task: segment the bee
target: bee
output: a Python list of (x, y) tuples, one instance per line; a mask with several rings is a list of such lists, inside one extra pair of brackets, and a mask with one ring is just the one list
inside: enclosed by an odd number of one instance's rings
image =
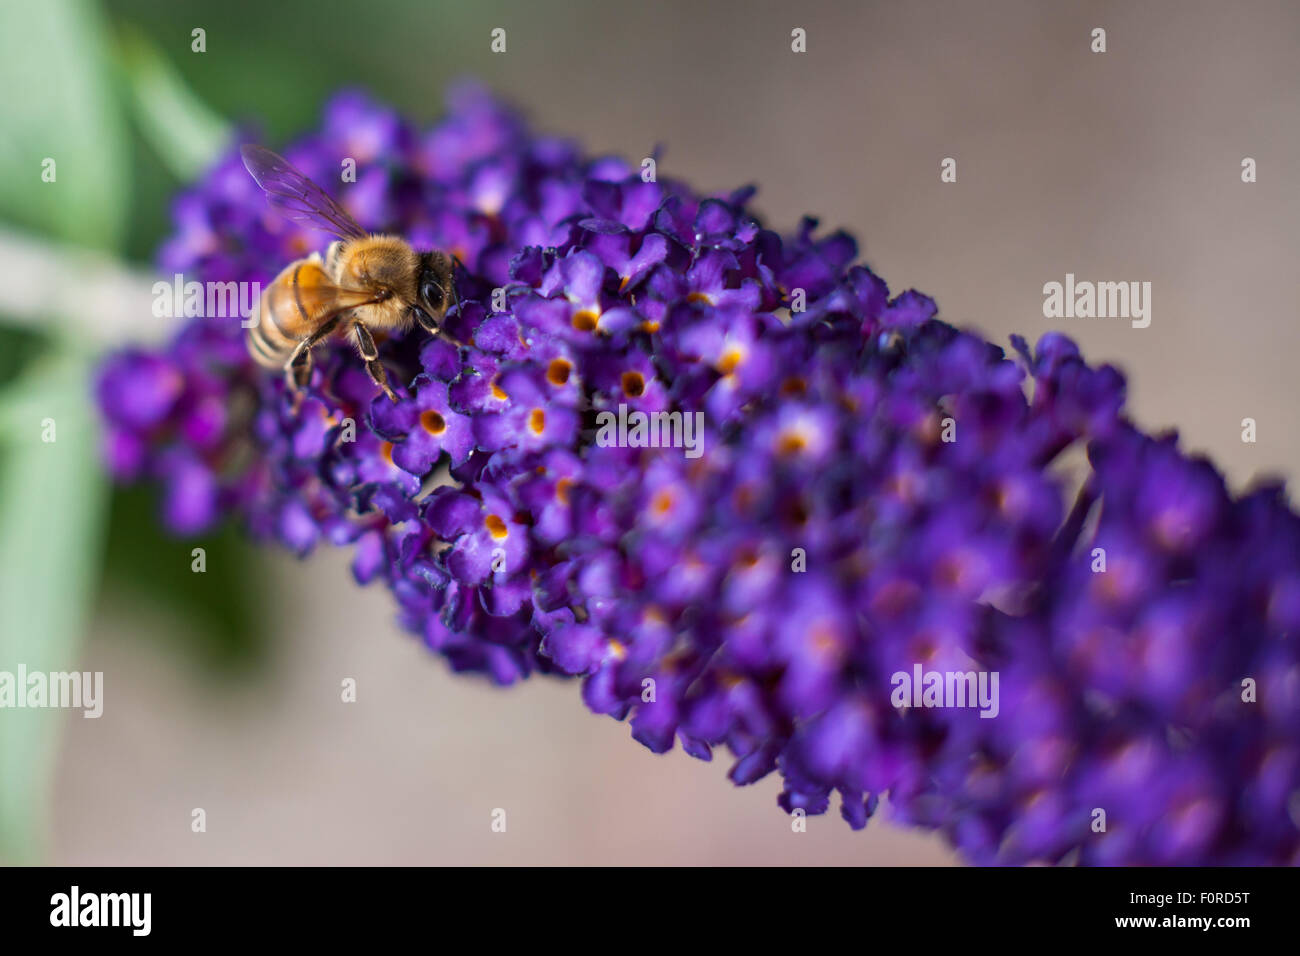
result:
[(391, 401), (397, 402), (378, 354), (375, 334), (406, 331), (415, 322), (432, 335), (438, 335), (449, 305), (455, 297), (452, 257), (440, 251), (417, 251), (400, 236), (366, 233), (342, 206), (281, 156), (261, 146), (245, 145), (240, 149), (244, 165), (272, 205), (291, 219), (336, 236), (323, 257), (317, 252), (288, 264), (264, 291), (258, 305), (259, 315), (248, 331), (247, 346), (253, 359), (266, 368), (283, 370), (288, 388), (297, 396), (310, 380), (313, 346), (329, 337), (352, 340), (373, 381)]

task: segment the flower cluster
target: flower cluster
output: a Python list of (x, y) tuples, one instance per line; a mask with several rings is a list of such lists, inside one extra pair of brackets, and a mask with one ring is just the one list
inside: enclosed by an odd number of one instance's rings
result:
[[(1013, 354), (936, 320), (933, 301), (911, 290), (893, 297), (845, 233), (820, 234), (813, 219), (782, 237), (750, 213), (751, 188), (708, 197), (616, 158), (586, 158), (571, 142), (539, 136), (479, 88), (453, 94), (446, 118), (426, 132), (355, 93), (330, 104), (322, 130), (285, 154), (318, 183), (335, 183), (342, 158), (357, 160), (359, 176), (339, 192), (362, 226), (456, 254), (460, 305), (447, 317), (447, 337), (393, 336), (380, 349), (401, 400), (382, 398), (345, 345), (323, 345), (302, 401), (248, 361), (237, 320), (192, 319), (162, 351), (127, 350), (106, 360), (98, 381), (109, 463), (116, 477), (160, 482), (165, 520), (178, 533), (195, 533), (234, 512), (257, 534), (305, 555), (320, 542), (352, 546), (357, 580), (382, 580), (395, 596), (401, 622), (456, 667), (508, 684), (535, 671), (578, 676), (589, 708), (630, 722), (633, 737), (657, 753), (675, 745), (704, 760), (725, 746), (736, 785), (781, 773), (783, 808), (821, 814), (836, 794), (845, 820), (861, 828), (884, 796), (897, 820), (942, 831), (972, 862), (1279, 863), (1300, 861), (1295, 794), (1300, 784), (1300, 523), (1277, 486), (1234, 499), (1213, 467), (1135, 429), (1123, 414), (1125, 382), (1114, 368), (1088, 366), (1068, 338), (1049, 333), (1033, 349), (1017, 338)], [(162, 249), (163, 268), (202, 280), (265, 280), (323, 240), (275, 216), (233, 152), (176, 205), (177, 235)], [(965, 707), (896, 707), (894, 675), (938, 671), (997, 673), (996, 713)], [(1060, 464), (1086, 453), (1082, 480)], [(642, 435), (607, 424), (637, 419)]]

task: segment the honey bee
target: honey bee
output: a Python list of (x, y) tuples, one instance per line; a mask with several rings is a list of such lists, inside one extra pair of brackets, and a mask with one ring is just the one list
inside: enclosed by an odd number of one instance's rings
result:
[(310, 379), (313, 346), (328, 337), (351, 338), (374, 382), (390, 400), (397, 402), (378, 354), (374, 333), (405, 332), (414, 322), (435, 336), (455, 294), (452, 258), (440, 251), (419, 252), (399, 236), (366, 233), (335, 200), (279, 155), (261, 146), (245, 145), (240, 149), (245, 167), (267, 196), (269, 203), (289, 218), (338, 237), (328, 247), (323, 259), (318, 251), (287, 265), (261, 295), (258, 318), (248, 330), (247, 345), (252, 358), (266, 368), (283, 369), (289, 390), (298, 395)]

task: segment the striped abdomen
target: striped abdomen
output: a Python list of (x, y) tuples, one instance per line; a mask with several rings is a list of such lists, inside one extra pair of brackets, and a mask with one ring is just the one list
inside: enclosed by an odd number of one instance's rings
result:
[(259, 302), (258, 321), (250, 327), (247, 341), (250, 354), (259, 364), (269, 368), (282, 368), (299, 342), (308, 337), (330, 319), (354, 308), (376, 301), (376, 292), (344, 289), (337, 286), (326, 273), (318, 257), (297, 260), (284, 269), (264, 292)]
[(247, 342), (250, 355), (262, 366), (270, 368), (282, 368), (298, 342), (312, 331), (304, 302), (300, 305), (300, 295), (296, 294), (300, 288), (301, 270), (310, 263), (305, 258), (292, 263), (282, 271), (263, 293), (259, 301), (258, 321), (249, 328)]

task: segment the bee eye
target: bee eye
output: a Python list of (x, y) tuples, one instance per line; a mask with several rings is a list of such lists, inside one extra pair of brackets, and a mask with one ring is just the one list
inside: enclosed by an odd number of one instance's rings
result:
[(421, 296), (432, 308), (437, 309), (441, 308), (444, 300), (444, 294), (440, 285), (431, 278), (426, 278), (421, 285)]

